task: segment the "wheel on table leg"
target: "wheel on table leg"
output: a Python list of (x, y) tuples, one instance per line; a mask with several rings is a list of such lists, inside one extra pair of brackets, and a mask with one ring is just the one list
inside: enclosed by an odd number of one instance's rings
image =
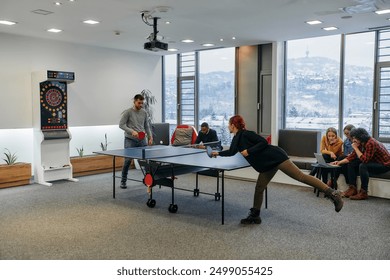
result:
[(176, 213), (178, 209), (178, 206), (175, 204), (170, 204), (169, 208), (168, 209), (170, 213)]
[(194, 189), (194, 196), (197, 197), (199, 196), (199, 189)]
[(215, 195), (215, 201), (219, 201), (221, 197), (220, 193), (215, 193), (214, 197)]
[(153, 199), (148, 199), (147, 203), (146, 203), (148, 207), (153, 208), (155, 207), (156, 203), (157, 202)]

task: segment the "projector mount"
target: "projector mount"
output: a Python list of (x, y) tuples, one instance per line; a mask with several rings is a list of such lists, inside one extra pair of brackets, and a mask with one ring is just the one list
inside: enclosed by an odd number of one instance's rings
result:
[[(154, 41), (158, 40), (157, 35), (159, 31), (157, 29), (157, 22), (160, 17), (152, 17), (150, 13), (148, 11), (145, 11), (141, 12), (141, 17), (144, 23), (150, 26), (153, 26), (153, 33), (150, 34), (148, 38), (150, 41)], [(149, 20), (150, 20), (153, 19), (153, 23), (150, 23)]]

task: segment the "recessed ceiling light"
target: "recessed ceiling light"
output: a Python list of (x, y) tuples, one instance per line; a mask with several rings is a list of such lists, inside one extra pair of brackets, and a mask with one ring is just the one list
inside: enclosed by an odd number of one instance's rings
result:
[(191, 39), (183, 39), (185, 40), (181, 40), (181, 42), (186, 43), (192, 43), (195, 41)]
[(169, 48), (168, 51), (170, 52), (174, 52), (179, 50), (175, 48), (174, 48)]
[(324, 29), (322, 30), (331, 31), (339, 29), (336, 27), (326, 27), (321, 29)]
[(13, 25), (17, 23), (15, 22), (14, 22), (6, 20), (0, 20), (0, 24), (7, 25)]
[(232, 40), (236, 40), (236, 36), (235, 38), (233, 35)]
[(62, 32), (62, 30), (54, 28), (49, 29), (47, 30), (48, 32), (57, 33)]
[(60, 2), (54, 2), (55, 5), (58, 6), (62, 5), (62, 3)]
[(90, 24), (92, 25), (100, 23), (99, 21), (91, 20), (87, 20), (83, 21), (83, 23)]
[(170, 21), (166, 21), (165, 24), (171, 24), (171, 22)]
[(387, 14), (390, 13), (390, 9), (387, 9), (383, 10), (379, 10), (374, 12), (379, 15), (383, 14)]
[(202, 45), (202, 46), (206, 47), (210, 47), (215, 45), (212, 43), (205, 43), (203, 44)]
[(318, 20), (313, 20), (311, 21), (306, 21), (307, 24), (312, 25), (321, 24), (322, 22)]

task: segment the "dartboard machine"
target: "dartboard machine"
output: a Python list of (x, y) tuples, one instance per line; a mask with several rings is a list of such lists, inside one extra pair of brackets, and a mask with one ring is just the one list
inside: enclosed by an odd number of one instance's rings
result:
[(64, 180), (77, 181), (74, 177), (70, 160), (69, 144), (71, 139), (71, 135), (68, 129), (68, 84), (74, 82), (75, 77), (74, 72), (54, 71), (49, 70), (44, 72), (34, 72), (32, 75), (33, 109), (34, 145), (34, 174), (35, 182), (48, 186), (52, 185), (51, 181)]

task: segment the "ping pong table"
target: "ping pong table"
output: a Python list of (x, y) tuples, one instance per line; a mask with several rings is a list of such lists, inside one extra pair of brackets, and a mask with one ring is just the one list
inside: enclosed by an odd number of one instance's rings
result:
[[(224, 224), (224, 213), (225, 171), (230, 171), (250, 166), (241, 154), (238, 153), (231, 157), (224, 157), (210, 158), (204, 149), (200, 149), (184, 147), (156, 145), (154, 146), (149, 146), (94, 152), (100, 154), (108, 155), (113, 157), (113, 198), (115, 198), (115, 179), (121, 177), (115, 175), (115, 158), (118, 157), (137, 159), (144, 177), (142, 181), (130, 178), (127, 180), (139, 181), (146, 185), (149, 195), (147, 206), (152, 208), (157, 204), (153, 197), (153, 187), (157, 185), (170, 187), (172, 191), (172, 202), (167, 210), (172, 213), (177, 213), (178, 207), (173, 199), (175, 199), (174, 190), (192, 191), (188, 189), (176, 188), (174, 182), (176, 176), (191, 173), (210, 175), (217, 177), (217, 192), (213, 194), (209, 193), (200, 192), (198, 186), (198, 177), (196, 177), (196, 188), (193, 190), (195, 196), (202, 194), (214, 195), (216, 201), (221, 200), (221, 216), (222, 224)], [(219, 181), (221, 178), (221, 193), (219, 193)]]

